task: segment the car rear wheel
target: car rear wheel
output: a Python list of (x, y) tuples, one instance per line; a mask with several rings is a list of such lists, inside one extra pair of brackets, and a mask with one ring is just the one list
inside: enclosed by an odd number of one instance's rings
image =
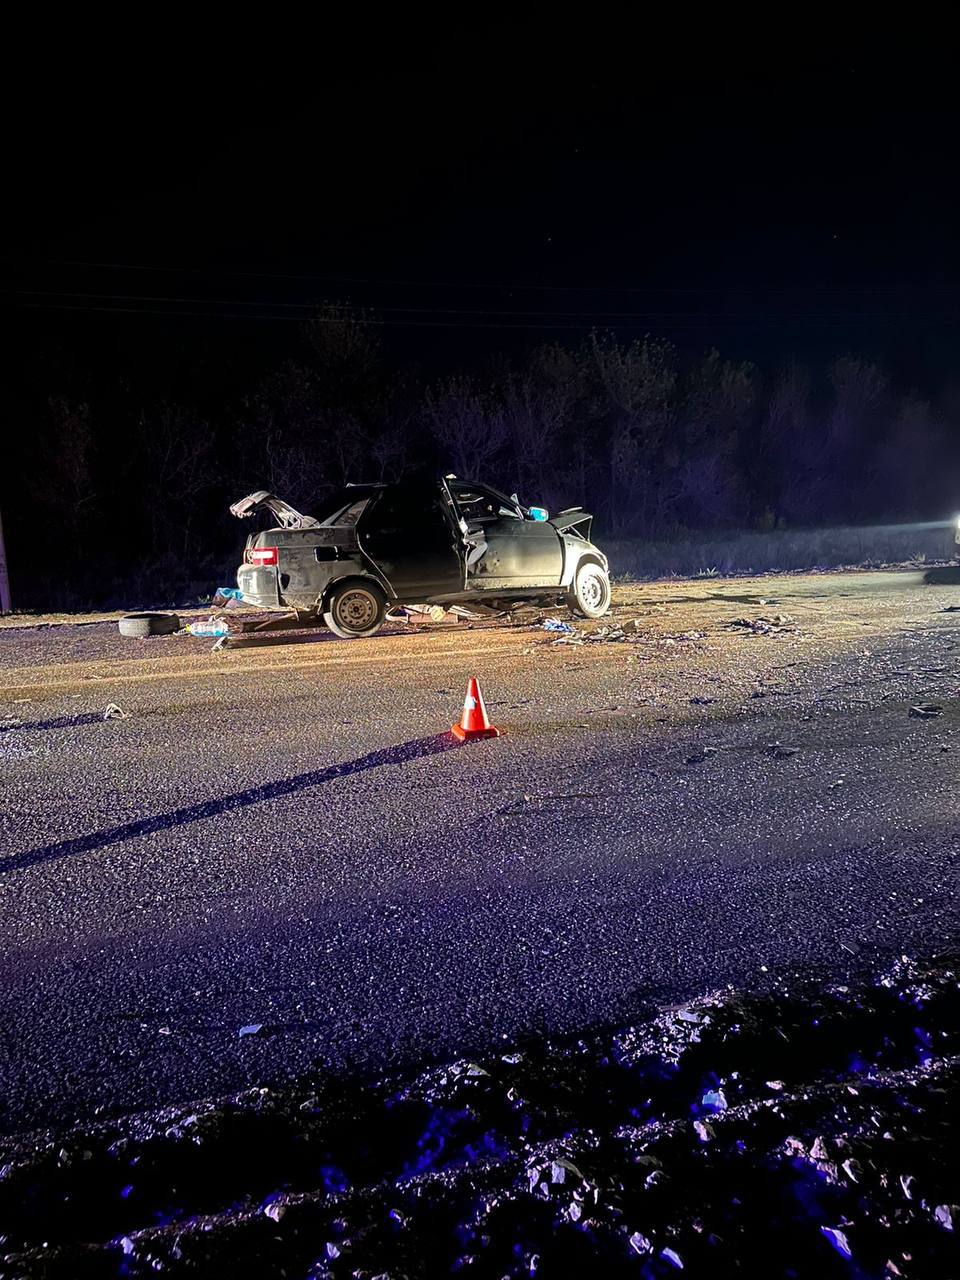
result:
[(586, 618), (599, 618), (609, 610), (611, 599), (611, 589), (608, 575), (600, 565), (588, 562), (580, 565), (577, 570), (573, 584), (567, 596), (567, 603), (570, 610), (574, 615)]
[(353, 639), (373, 636), (383, 623), (386, 611), (386, 599), (382, 591), (376, 584), (356, 581), (348, 581), (334, 587), (326, 603), (323, 613), (323, 621), (328, 628), (341, 638)]

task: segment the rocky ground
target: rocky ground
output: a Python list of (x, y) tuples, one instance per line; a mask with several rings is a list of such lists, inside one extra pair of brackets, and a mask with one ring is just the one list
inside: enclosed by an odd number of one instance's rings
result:
[(796, 984), (750, 998), (726, 990), (656, 1014), (646, 1022), (573, 1040), (538, 1039), (405, 1075), (348, 1081), (310, 1074), (285, 1089), (260, 1089), (111, 1122), (36, 1133), (0, 1144), (0, 1218), (4, 1225), (2, 1276), (72, 1280), (153, 1276), (359, 1278), (608, 1276), (945, 1277), (960, 1275), (960, 1189), (957, 1153), (960, 1088), (960, 970), (955, 955), (921, 964), (904, 959), (859, 984)]

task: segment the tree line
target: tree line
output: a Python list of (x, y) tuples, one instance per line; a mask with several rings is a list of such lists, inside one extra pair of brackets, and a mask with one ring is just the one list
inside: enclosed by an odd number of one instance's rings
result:
[(229, 581), (243, 532), (225, 510), (229, 502), (257, 488), (271, 489), (308, 513), (327, 494), (350, 481), (390, 481), (425, 466), (487, 481), (549, 509), (580, 504), (597, 514), (597, 537), (640, 538), (722, 528), (761, 529), (940, 518), (960, 501), (960, 395), (950, 389), (932, 400), (895, 387), (876, 362), (847, 353), (815, 369), (796, 359), (771, 372), (709, 350), (693, 360), (656, 336), (630, 341), (595, 332), (576, 344), (544, 343), (520, 358), (496, 357), (479, 370), (432, 377), (386, 358), (376, 327), (354, 312), (329, 306), (304, 326), (294, 352), (268, 370), (251, 390), (211, 409), (157, 397), (142, 400), (105, 389), (59, 385), (55, 374), (34, 379), (17, 408), (19, 427), (0, 485), (16, 599), (24, 607), (157, 603)]

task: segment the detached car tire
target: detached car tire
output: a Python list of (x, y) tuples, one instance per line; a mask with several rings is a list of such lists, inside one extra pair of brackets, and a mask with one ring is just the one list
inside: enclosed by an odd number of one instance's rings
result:
[(365, 638), (374, 635), (382, 625), (386, 612), (386, 596), (377, 584), (354, 579), (335, 585), (325, 604), (322, 615), (324, 624), (336, 635), (344, 639)]
[(118, 628), (121, 635), (128, 638), (145, 638), (152, 635), (170, 635), (180, 630), (180, 620), (177, 615), (156, 613), (141, 613), (126, 616), (118, 620)]
[(586, 618), (599, 618), (609, 610), (611, 599), (611, 588), (609, 578), (605, 570), (599, 564), (588, 562), (578, 566), (574, 581), (568, 593), (567, 600), (568, 607), (575, 616)]

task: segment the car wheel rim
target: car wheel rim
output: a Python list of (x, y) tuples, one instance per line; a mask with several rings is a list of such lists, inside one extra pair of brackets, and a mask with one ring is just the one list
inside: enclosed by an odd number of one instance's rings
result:
[(605, 593), (603, 582), (599, 574), (592, 572), (584, 576), (581, 585), (581, 599), (585, 607), (589, 609), (596, 609), (602, 606)]
[(375, 598), (364, 590), (357, 589), (349, 591), (342, 596), (337, 607), (338, 619), (343, 626), (352, 630), (363, 630), (375, 623), (377, 612), (377, 604)]

